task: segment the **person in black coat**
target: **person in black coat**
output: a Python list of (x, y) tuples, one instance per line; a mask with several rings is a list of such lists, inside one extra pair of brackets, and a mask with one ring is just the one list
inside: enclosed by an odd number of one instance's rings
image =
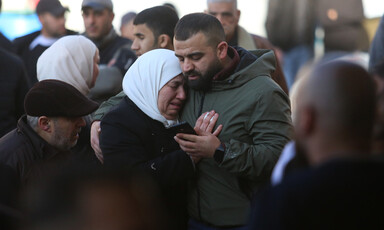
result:
[[(186, 207), (187, 183), (194, 175), (194, 165), (200, 159), (193, 159), (185, 152), (181, 150), (174, 139), (174, 135), (167, 127), (178, 122), (178, 115), (181, 110), (186, 98), (184, 87), (184, 80), (178, 60), (175, 56), (173, 51), (164, 49), (155, 49), (140, 56), (127, 72), (123, 82), (123, 88), (126, 96), (119, 105), (108, 113), (101, 121), (101, 127), (100, 146), (104, 155), (104, 162), (107, 167), (121, 167), (127, 169), (135, 169), (153, 175), (163, 192), (169, 211), (172, 223), (171, 229), (186, 229), (187, 218)], [(209, 121), (213, 113), (204, 121)], [(216, 122), (217, 116), (215, 116), (212, 123)]]
[(1, 137), (16, 127), (17, 121), (21, 116), (24, 112), (23, 104), (24, 98), (27, 92), (30, 87), (30, 83), (26, 75), (25, 68), (23, 63), (21, 59), (14, 54), (6, 51), (0, 47), (0, 137)]

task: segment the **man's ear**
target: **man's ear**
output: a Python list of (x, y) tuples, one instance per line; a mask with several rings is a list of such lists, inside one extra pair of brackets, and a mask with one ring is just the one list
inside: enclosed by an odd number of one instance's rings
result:
[(168, 48), (168, 50), (171, 46), (172, 48), (172, 42), (171, 38), (167, 35), (165, 34), (161, 34), (158, 38), (158, 47), (161, 48)]
[(308, 136), (312, 134), (315, 130), (316, 126), (316, 114), (314, 108), (313, 108), (309, 106), (304, 108), (303, 108), (301, 112), (302, 113), (300, 117), (300, 123), (299, 121), (301, 127), (300, 128), (304, 135)]
[(239, 22), (241, 14), (241, 12), (238, 8), (236, 11), (237, 23)]
[(228, 46), (227, 42), (224, 41), (220, 42), (217, 46), (217, 57), (220, 59), (225, 59), (227, 55)]
[(44, 15), (46, 14), (41, 14), (37, 16), (39, 17), (38, 18), (41, 24), (44, 25), (45, 23), (44, 19), (45, 19)]
[(41, 129), (42, 130), (50, 133), (52, 131), (52, 127), (51, 126), (52, 120), (49, 118), (45, 116), (40, 116), (42, 117), (39, 117), (38, 121), (38, 125), (39, 129)]

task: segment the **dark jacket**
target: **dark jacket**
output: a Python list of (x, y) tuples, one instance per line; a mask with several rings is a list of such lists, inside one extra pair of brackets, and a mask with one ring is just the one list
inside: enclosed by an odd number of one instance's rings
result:
[(122, 47), (130, 44), (130, 40), (127, 39), (119, 36), (115, 36), (112, 40), (108, 41), (108, 42), (98, 46), (99, 50), (100, 60), (100, 64), (108, 64), (110, 60), (114, 57), (115, 53)]
[(70, 156), (69, 152), (61, 152), (51, 146), (36, 133), (27, 123), (26, 115), (24, 115), (19, 119), (17, 128), (7, 134), (0, 139), (0, 163), (10, 166), (17, 176), (20, 186), (23, 187), (31, 183), (36, 182), (57, 171), (66, 163)]
[(381, 18), (379, 25), (376, 31), (375, 35), (371, 44), (369, 56), (370, 56), (369, 63), (369, 70), (373, 70), (374, 67), (378, 64), (384, 61), (384, 14)]
[(290, 174), (278, 185), (274, 187), (269, 187), (259, 195), (255, 201), (249, 229), (266, 229), (270, 230), (285, 229), (298, 229), (296, 230), (313, 229), (384, 229), (383, 209), (384, 203), (384, 188), (383, 184), (384, 176), (384, 162), (381, 160), (367, 160), (359, 159), (341, 160), (331, 161), (313, 169), (304, 170), (299, 172)]
[[(41, 31), (37, 31), (32, 33), (31, 33), (21, 37), (17, 38), (13, 41), (17, 55), (19, 55), (22, 59), (23, 60), (26, 67), (28, 76), (32, 84), (36, 83), (38, 81), (37, 78), (36, 67), (37, 61), (41, 54), (49, 47), (38, 45), (33, 49), (31, 50), (30, 51), (29, 47), (33, 40), (41, 34)], [(77, 34), (76, 32), (69, 30), (67, 30), (66, 35), (73, 35)]]
[(9, 52), (15, 53), (15, 48), (10, 40), (8, 40), (8, 38), (3, 35), (4, 34), (0, 32), (0, 48), (2, 48), (8, 51)]
[(171, 222), (178, 222), (175, 229), (184, 229), (186, 226), (186, 201), (187, 185), (188, 179), (192, 177), (194, 173), (194, 169), (193, 164), (189, 156), (181, 150), (171, 135), (161, 122), (152, 119), (141, 111), (128, 97), (125, 97), (118, 106), (109, 112), (101, 121), (101, 127), (100, 146), (103, 152), (106, 166), (121, 167), (142, 170), (151, 174), (159, 184), (164, 192), (165, 198), (171, 214)]
[(21, 59), (14, 54), (6, 51), (0, 47), (0, 137), (1, 137), (16, 127), (17, 121), (21, 116), (24, 112), (23, 104), (25, 95), (30, 88), (30, 84), (25, 71), (24, 65)]
[[(99, 50), (100, 64), (104, 64), (110, 66), (116, 66), (120, 71), (123, 77), (132, 63), (136, 60), (136, 56), (130, 48), (131, 48), (132, 41), (126, 38), (119, 36), (115, 31), (113, 27), (106, 36), (100, 40), (93, 40), (90, 38), (95, 44)], [(86, 33), (82, 34), (87, 37)]]

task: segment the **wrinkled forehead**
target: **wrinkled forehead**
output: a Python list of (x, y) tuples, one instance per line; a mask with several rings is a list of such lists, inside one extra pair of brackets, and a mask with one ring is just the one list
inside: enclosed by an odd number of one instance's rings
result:
[(211, 12), (218, 13), (233, 12), (237, 10), (237, 5), (235, 2), (231, 1), (213, 1), (209, 3), (208, 4), (208, 11)]
[(203, 52), (207, 51), (206, 50), (211, 48), (211, 46), (209, 45), (207, 36), (204, 33), (200, 32), (198, 33), (191, 36), (191, 37), (184, 41), (178, 40), (174, 38), (174, 44), (175, 54), (181, 56), (186, 56), (192, 53)]

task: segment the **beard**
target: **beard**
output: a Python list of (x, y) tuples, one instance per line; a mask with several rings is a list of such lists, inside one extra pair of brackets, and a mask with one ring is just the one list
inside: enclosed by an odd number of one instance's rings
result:
[(80, 133), (80, 130), (77, 130), (72, 133), (71, 136), (66, 135), (66, 133), (61, 130), (57, 130), (53, 133), (53, 137), (50, 144), (56, 148), (62, 151), (67, 151), (69, 150), (76, 145), (78, 140), (77, 139), (73, 140), (72, 138), (78, 133)]
[[(211, 89), (213, 77), (223, 68), (219, 60), (217, 60), (209, 66), (207, 71), (204, 73), (201, 72), (196, 70), (192, 70), (188, 72), (185, 72), (184, 75), (186, 77), (189, 88), (199, 91), (203, 91), (205, 92)], [(199, 76), (198, 79), (194, 80), (189, 80), (188, 76)]]

